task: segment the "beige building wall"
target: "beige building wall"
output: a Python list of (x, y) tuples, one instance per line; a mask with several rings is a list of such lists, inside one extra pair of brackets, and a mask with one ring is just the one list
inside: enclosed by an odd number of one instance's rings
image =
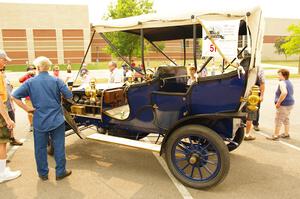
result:
[(2, 34), (2, 30), (0, 28), (0, 49), (3, 49), (3, 41)]
[[(63, 39), (63, 30), (80, 30), (85, 33), (90, 32), (90, 26), (88, 14), (88, 9), (87, 5), (64, 5), (42, 4), (30, 4), (8, 3), (0, 3), (0, 20), (1, 18), (0, 28), (1, 32), (8, 30), (10, 35), (6, 36), (10, 41), (9, 48), (6, 48), (4, 39), (2, 33), (0, 39), (0, 46), (3, 42), (3, 46), (9, 55), (20, 54), (12, 48), (12, 45), (16, 46), (16, 50), (18, 47), (16, 41), (12, 41), (15, 37), (13, 36), (21, 31), (25, 31), (26, 45), (27, 54), (25, 57), (24, 48), (22, 51), (24, 57), (19, 59), (18, 64), (21, 64), (25, 59), (29, 59), (29, 62), (32, 62), (33, 58), (42, 54), (51, 55), (54, 59), (54, 63), (62, 63), (66, 60), (63, 49), (68, 48), (68, 54), (72, 53), (73, 50), (78, 54), (78, 46), (74, 49), (70, 48), (70, 46), (63, 46), (65, 42)], [(83, 34), (82, 41), (89, 41), (91, 35), (87, 34)], [(89, 63), (91, 60), (90, 52), (85, 61)], [(86, 46), (85, 42), (80, 50), (85, 50)], [(46, 34), (51, 33), (50, 35), (43, 35), (43, 30)], [(34, 32), (36, 32), (36, 36), (34, 36)], [(21, 47), (24, 47), (23, 43)], [(54, 30), (54, 35), (52, 34)]]

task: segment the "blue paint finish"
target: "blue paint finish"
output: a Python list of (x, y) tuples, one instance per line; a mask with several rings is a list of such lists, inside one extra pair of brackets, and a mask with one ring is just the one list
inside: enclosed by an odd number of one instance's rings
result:
[(130, 115), (131, 117), (135, 117), (143, 112), (146, 107), (150, 105), (151, 105), (151, 95), (153, 91), (157, 91), (159, 88), (159, 84), (160, 82), (156, 80), (153, 81), (149, 83), (141, 85), (143, 86), (138, 86), (130, 87), (127, 93), (129, 106), (130, 106)]
[(187, 97), (186, 96), (178, 95), (167, 95), (159, 93), (153, 93), (152, 98), (153, 104), (157, 105), (156, 114), (158, 121), (159, 127), (163, 128), (164, 129), (168, 129), (177, 121), (181, 118), (182, 118), (188, 107), (187, 101)]
[[(201, 81), (192, 85), (189, 89), (184, 92), (179, 93), (172, 92), (176, 90), (176, 81), (174, 81), (166, 87), (166, 82), (164, 82), (164, 86), (161, 86), (162, 81), (154, 80), (151, 82), (130, 86), (127, 92), (127, 96), (130, 109), (129, 117), (125, 120), (117, 120), (102, 113), (102, 120), (80, 117), (76, 117), (76, 122), (86, 125), (95, 125), (107, 129), (119, 129), (131, 132), (150, 133), (163, 133), (169, 130), (176, 122), (184, 117), (199, 114), (205, 114), (223, 112), (235, 112), (240, 103), (240, 97), (244, 95), (245, 81), (245, 76), (242, 76), (240, 80), (236, 75), (231, 75), (233, 76), (220, 79)], [(204, 124), (209, 127), (212, 126), (211, 128), (224, 137), (232, 137), (232, 118), (219, 120), (213, 124)], [(182, 79), (178, 82), (180, 89), (182, 86)], [(158, 108), (152, 108), (156, 106)]]
[(223, 112), (235, 111), (237, 107), (240, 103), (240, 98), (243, 94), (245, 85), (245, 77), (242, 77), (240, 80), (237, 76), (229, 79), (216, 80), (204, 82), (200, 82), (192, 87), (190, 99), (191, 103), (190, 102), (191, 115), (200, 114), (210, 113)]
[(143, 83), (140, 85), (135, 85), (129, 88), (127, 93), (128, 103), (130, 107), (130, 112), (129, 117), (125, 120), (119, 120), (115, 119), (103, 114), (103, 123), (109, 124), (105, 126), (114, 125), (113, 128), (124, 129), (132, 131), (136, 131), (148, 133), (151, 132), (158, 133), (159, 131), (154, 122), (154, 116), (151, 103), (151, 95), (153, 91), (157, 91), (159, 88), (159, 81), (155, 80), (148, 83)]

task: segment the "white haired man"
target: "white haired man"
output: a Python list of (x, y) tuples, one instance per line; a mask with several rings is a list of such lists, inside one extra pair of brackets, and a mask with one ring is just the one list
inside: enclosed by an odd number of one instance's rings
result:
[(110, 72), (110, 76), (108, 82), (109, 83), (123, 83), (124, 81), (124, 76), (122, 71), (117, 68), (117, 63), (113, 61), (111, 61), (110, 63), (109, 61), (108, 68)]
[[(61, 94), (64, 98), (68, 99), (72, 98), (72, 93), (68, 89), (65, 83), (58, 78), (52, 76), (48, 74), (49, 69), (52, 64), (48, 58), (44, 57), (37, 57), (33, 63), (38, 69), (39, 73), (36, 77), (28, 79), (25, 83), (14, 92), (12, 96), (17, 105), (28, 112), (34, 112), (33, 122), (34, 134), (34, 144), (36, 164), (39, 177), (43, 180), (48, 180), (48, 171), (49, 173), (47, 158), (47, 144), (50, 135), (54, 149), (54, 155), (56, 163), (56, 180), (60, 180), (72, 174), (71, 170), (66, 170), (65, 143), (65, 122), (63, 112), (61, 105)], [(28, 95), (32, 102), (34, 108), (29, 107), (20, 100)]]
[(11, 133), (11, 129), (15, 128), (15, 124), (11, 119), (8, 114), (7, 109), (4, 103), (8, 100), (7, 92), (6, 87), (6, 83), (4, 73), (5, 67), (8, 61), (12, 61), (11, 60), (3, 50), (0, 50), (0, 183), (17, 178), (21, 175), (21, 171), (10, 171), (10, 170), (6, 165), (6, 157), (7, 159), (6, 150), (6, 146), (8, 142), (10, 142)]

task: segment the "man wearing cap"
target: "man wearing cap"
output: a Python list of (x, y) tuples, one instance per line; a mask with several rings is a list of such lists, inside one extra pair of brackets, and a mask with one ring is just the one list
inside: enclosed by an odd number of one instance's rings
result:
[(20, 176), (21, 175), (21, 171), (11, 171), (10, 168), (6, 167), (6, 159), (7, 157), (6, 152), (7, 154), (6, 147), (7, 143), (10, 142), (11, 133), (10, 129), (12, 129), (15, 127), (15, 123), (11, 120), (8, 114), (5, 104), (4, 104), (7, 100), (7, 94), (5, 77), (3, 73), (5, 69), (7, 62), (11, 60), (3, 50), (0, 50), (0, 183), (10, 180), (12, 180)]
[[(65, 143), (65, 122), (63, 112), (61, 105), (61, 96), (67, 99), (72, 98), (72, 93), (68, 89), (65, 83), (60, 79), (52, 76), (48, 74), (49, 69), (52, 64), (48, 58), (44, 57), (39, 57), (34, 60), (33, 64), (38, 68), (39, 73), (36, 77), (28, 79), (25, 83), (14, 92), (12, 96), (17, 105), (28, 112), (34, 112), (33, 120), (34, 134), (34, 142), (35, 156), (38, 174), (41, 180), (48, 180), (48, 175), (47, 146), (48, 140), (50, 135), (54, 149), (54, 155), (56, 163), (56, 180), (60, 180), (72, 174), (71, 170), (66, 170)], [(20, 100), (28, 95), (32, 102), (34, 108), (29, 107)]]

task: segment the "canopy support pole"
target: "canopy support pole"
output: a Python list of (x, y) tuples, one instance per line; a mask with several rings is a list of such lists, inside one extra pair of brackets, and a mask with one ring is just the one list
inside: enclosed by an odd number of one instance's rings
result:
[(144, 32), (142, 28), (140, 31), (141, 46), (141, 60), (144, 73), (146, 76), (146, 68), (144, 60)]
[(100, 35), (105, 41), (113, 50), (114, 51), (115, 51), (122, 60), (133, 70), (142, 75), (144, 75), (144, 74), (137, 70), (133, 67), (132, 67), (130, 63), (126, 58), (122, 56), (118, 50), (111, 42), (103, 33), (99, 33)]
[(87, 55), (92, 43), (94, 36), (96, 32), (96, 30), (94, 30), (94, 31), (91, 38), (87, 49), (85, 53), (84, 58), (83, 58), (78, 72), (74, 81), (75, 83), (83, 66), (83, 64), (85, 61)]
[(183, 47), (184, 53), (183, 51), (184, 55), (183, 53), (184, 57), (184, 61), (183, 66), (186, 66), (186, 39), (183, 39)]
[[(244, 52), (247, 47), (247, 45), (238, 53), (237, 57), (238, 57)], [(232, 63), (238, 58), (234, 58), (230, 63), (230, 64), (227, 65), (225, 69), (224, 69), (223, 69), (223, 71), (224, 73), (224, 70), (225, 70), (230, 66), (232, 65)], [(226, 64), (223, 64), (223, 67), (224, 68), (224, 65)]]
[(197, 43), (197, 25), (195, 24), (193, 24), (193, 53), (194, 61), (194, 65), (196, 69), (197, 72), (197, 45), (196, 47)]
[(213, 58), (214, 57), (209, 57), (205, 62), (204, 64), (203, 62), (203, 66), (202, 64), (201, 68), (198, 73), (202, 72), (202, 71)]
[(169, 57), (155, 44), (151, 41), (148, 42), (158, 51), (163, 55), (171, 62), (175, 65), (177, 66), (177, 63), (175, 62)]

